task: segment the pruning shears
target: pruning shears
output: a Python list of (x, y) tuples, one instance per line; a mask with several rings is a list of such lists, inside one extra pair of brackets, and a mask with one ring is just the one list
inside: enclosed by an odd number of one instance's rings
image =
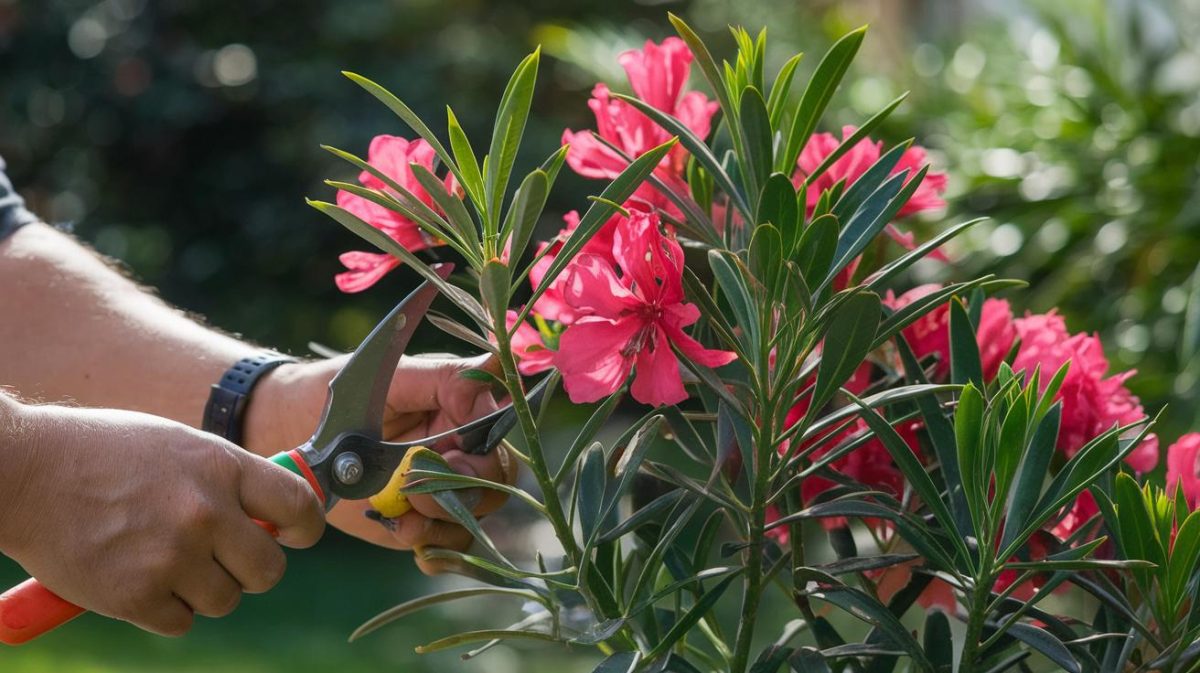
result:
[[(382, 439), (384, 415), (389, 387), (402, 354), (439, 290), (427, 280), (387, 315), (363, 341), (340, 372), (331, 380), (322, 418), (312, 437), (304, 445), (275, 455), (270, 461), (303, 477), (309, 483), (327, 511), (340, 499), (363, 500), (385, 489), (412, 448), (456, 446), (469, 453), (485, 454), (494, 449), (517, 422), (511, 403), (483, 417), (437, 435), (405, 442), (389, 442)], [(32, 578), (0, 595), (0, 643), (17, 646), (49, 631), (82, 614), (86, 610), (63, 599)], [(531, 404), (537, 405), (546, 387), (545, 379), (526, 394)], [(453, 266), (445, 263), (434, 268), (442, 278), (448, 277)], [(259, 525), (276, 536), (274, 524), (259, 521)]]

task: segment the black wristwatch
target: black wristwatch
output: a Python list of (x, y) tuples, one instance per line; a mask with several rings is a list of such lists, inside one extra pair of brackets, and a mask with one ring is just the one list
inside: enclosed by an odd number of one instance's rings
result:
[(230, 368), (212, 388), (206, 405), (201, 428), (222, 437), (236, 444), (242, 444), (244, 414), (253, 388), (262, 376), (283, 364), (297, 362), (294, 358), (271, 351), (267, 351), (258, 355), (241, 359)]

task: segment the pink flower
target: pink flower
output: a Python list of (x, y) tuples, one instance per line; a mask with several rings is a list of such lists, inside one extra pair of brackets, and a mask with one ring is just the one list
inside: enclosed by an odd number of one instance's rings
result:
[[(871, 168), (882, 155), (883, 143), (864, 138), (836, 161), (810, 184), (805, 196), (807, 212), (811, 214), (820, 198), (821, 193), (844, 180), (847, 188)], [(807, 176), (816, 170), (844, 139), (857, 131), (854, 126), (844, 126), (842, 141), (828, 133), (818, 133), (811, 136), (799, 156), (793, 180), (798, 188)], [(945, 203), (939, 195), (946, 190), (947, 178), (945, 173), (929, 172), (909, 200), (898, 213), (902, 217), (926, 210), (944, 207)], [(926, 163), (926, 151), (921, 147), (915, 145), (906, 150), (892, 172), (892, 176), (908, 169), (911, 177)]]
[[(823, 192), (844, 180), (847, 189), (873, 166), (882, 155), (882, 143), (864, 138), (836, 161), (810, 184), (805, 193), (806, 215), (811, 216)], [(798, 159), (793, 181), (799, 189), (803, 183), (842, 142), (828, 132), (811, 135)], [(939, 196), (946, 190), (947, 178), (945, 173), (929, 172), (906, 204), (899, 211), (898, 216), (902, 217), (926, 210), (941, 208), (946, 204)], [(893, 175), (908, 169), (910, 178), (926, 163), (926, 151), (918, 146), (911, 146), (892, 170)], [(911, 232), (903, 232), (889, 222), (885, 230), (890, 237), (908, 250), (916, 249), (915, 240)], [(840, 272), (834, 283), (837, 288), (847, 287), (861, 259), (857, 257)], [(846, 125), (843, 129), (843, 139), (853, 134), (857, 128)], [(929, 256), (945, 262), (946, 256), (938, 250)]]
[[(548, 248), (548, 252), (534, 263), (529, 274), (531, 286), (535, 289), (542, 283), (564, 242), (578, 226), (580, 217), (577, 211), (570, 211), (563, 218), (566, 224), (556, 237), (547, 242), (540, 243), (537, 249), (538, 255)], [(565, 273), (560, 275), (534, 305), (533, 311), (547, 320), (568, 324), (572, 323), (576, 317), (574, 308), (568, 305), (562, 295), (566, 277)], [(578, 254), (590, 254), (599, 256), (610, 261), (615, 261), (612, 254), (614, 237), (618, 222), (624, 217), (617, 213), (605, 223), (584, 245)]]
[[(368, 161), (377, 169), (411, 192), (424, 204), (436, 210), (433, 199), (417, 181), (410, 164), (419, 164), (432, 171), (435, 152), (427, 142), (421, 139), (410, 141), (397, 136), (379, 135), (372, 140), (368, 153)], [(413, 252), (443, 244), (440, 240), (422, 231), (416, 223), (396, 212), (364, 198), (339, 189), (337, 196), (337, 204), (374, 227), (384, 232), (403, 247)], [(349, 271), (337, 275), (335, 281), (339, 289), (346, 293), (360, 292), (370, 287), (401, 263), (391, 255), (354, 251), (342, 254), (339, 258)], [(359, 175), (359, 182), (365, 187), (391, 193), (404, 203), (385, 183), (366, 170)], [(451, 176), (446, 179), (447, 188), (453, 195), (458, 189)]]
[[(522, 375), (529, 376), (552, 369), (555, 352), (546, 345), (540, 332), (527, 322), (523, 322), (512, 336), (511, 343), (513, 352), (519, 361), (518, 370)], [(509, 310), (506, 314), (509, 330), (514, 325), (519, 314), (513, 310)]]
[[(1014, 370), (1024, 370), (1029, 376), (1039, 365), (1041, 370), (1041, 385), (1043, 390), (1055, 372), (1067, 361), (1071, 363), (1057, 397), (1062, 403), (1062, 417), (1057, 446), (1070, 458), (1090, 440), (1117, 425), (1128, 425), (1144, 419), (1145, 414), (1139, 400), (1123, 385), (1135, 372), (1129, 371), (1106, 378), (1109, 365), (1098, 336), (1083, 334), (1070, 335), (1061, 316), (1053, 312), (1041, 315), (1028, 315), (1015, 321), (1016, 331), (1021, 340), (1021, 346), (1014, 362)], [(1125, 460), (1136, 471), (1143, 473), (1153, 470), (1158, 460), (1158, 439), (1150, 434)]]
[[(719, 106), (700, 92), (684, 92), (690, 73), (692, 53), (681, 39), (670, 36), (659, 45), (648, 40), (642, 50), (630, 50), (620, 55), (620, 63), (625, 70), (635, 95), (653, 107), (678, 119), (700, 138), (706, 138), (711, 129), (710, 122)], [(595, 86), (589, 105), (596, 118), (596, 133), (631, 159), (668, 140), (672, 135), (630, 105), (611, 98), (609, 88), (602, 83)], [(575, 132), (568, 129), (563, 133), (563, 143), (570, 145), (566, 162), (581, 176), (612, 180), (627, 166), (627, 161), (593, 136), (590, 131)], [(675, 191), (685, 192), (687, 188), (683, 176), (688, 153), (680, 146), (675, 146), (656, 170), (656, 175)], [(668, 207), (669, 201), (647, 182), (640, 187), (635, 195), (660, 207)]]
[(1166, 470), (1166, 484), (1168, 494), (1173, 496), (1177, 488), (1181, 488), (1190, 507), (1195, 510), (1200, 504), (1200, 433), (1190, 433), (1184, 435), (1167, 449)]
[(657, 215), (635, 210), (616, 227), (613, 250), (620, 276), (611, 261), (594, 254), (581, 254), (568, 268), (563, 296), (579, 317), (562, 333), (554, 362), (563, 375), (563, 384), (573, 403), (592, 402), (616, 391), (637, 367), (631, 391), (635, 400), (652, 405), (672, 405), (688, 398), (679, 371), (679, 362), (671, 346), (678, 348), (684, 356), (706, 367), (717, 367), (731, 362), (736, 356), (731, 352), (707, 349), (681, 330), (697, 321), (701, 313), (694, 305), (685, 303), (682, 285), (683, 252), (675, 238), (663, 235)]
[[(984, 376), (988, 380), (993, 379), (1011, 348), (1016, 336), (1012, 313), (1007, 301), (996, 299), (986, 299), (983, 305), (977, 336)], [(916, 320), (901, 332), (919, 359), (935, 354), (939, 357), (934, 377), (945, 378), (950, 374), (949, 347), (949, 303), (944, 303), (936, 307)], [(917, 286), (896, 298), (890, 291), (884, 298), (884, 304), (895, 311), (941, 289), (937, 283)]]

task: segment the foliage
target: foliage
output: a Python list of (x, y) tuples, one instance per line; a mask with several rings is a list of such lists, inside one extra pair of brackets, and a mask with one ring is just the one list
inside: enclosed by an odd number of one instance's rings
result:
[[(1196, 585), (1195, 567), (1165, 563), (1161, 531), (1158, 554), (1098, 514), (1060, 540), (1047, 530), (1079, 509), (1089, 485), (1104, 483), (1153, 443), (1135, 397), (1107, 429), (1063, 447), (1064, 385), (1104, 384), (1118, 394), (1123, 380), (1103, 381), (1107, 367), (1069, 379), (1070, 368), (1013, 370), (1024, 352), (1018, 339), (994, 358), (983, 327), (987, 293), (1018, 285), (988, 276), (947, 286), (905, 303), (883, 292), (902, 272), (975, 223), (966, 221), (919, 246), (892, 225), (908, 205), (937, 202), (933, 176), (907, 142), (885, 151), (866, 139), (900, 101), (894, 101), (839, 140), (813, 133), (864, 38), (863, 29), (846, 34), (820, 59), (797, 99), (789, 97), (799, 56), (768, 79), (765, 35), (732, 29), (737, 57), (720, 63), (686, 22), (671, 16), (678, 37), (621, 56), (636, 95), (594, 91), (595, 134), (566, 133), (570, 145), (549, 155), (509, 196), (507, 187), (531, 103), (540, 52), (520, 62), (501, 100), (487, 154), (479, 158), (448, 112), (449, 147), (399, 99), (361, 75), (347, 75), (392, 110), (432, 149), (445, 171), (409, 163), (418, 189), (342, 150), (333, 153), (366, 170), (360, 186), (339, 182), (339, 203), (311, 204), (439, 286), (465, 321), (438, 320), (443, 329), (496, 355), (524, 437), (519, 455), (532, 473), (541, 496), (504, 486), (551, 525), (562, 550), (540, 550), (529, 565), (506, 558), (452, 494), (480, 483), (453, 475), (440, 461), (414, 462), (407, 491), (433, 493), (477, 539), (480, 555), (429, 549), (483, 586), (431, 595), (397, 607), (362, 627), (361, 635), (429, 606), (482, 595), (525, 603), (528, 617), (512, 625), (449, 635), (420, 648), (422, 652), (469, 645), (470, 658), (507, 639), (595, 648), (607, 655), (597, 671), (893, 670), (902, 659), (911, 670), (1000, 671), (1021, 668), (1035, 654), (1068, 671), (1108, 670), (1114, 618), (1149, 628), (1124, 591), (1107, 597), (1113, 608), (1091, 619), (1049, 613), (1042, 602), (1068, 580), (1098, 596), (1110, 576), (1133, 577), (1152, 609), (1178, 612), (1182, 604), (1163, 602), (1161, 582)], [(555, 424), (525, 400), (525, 375), (544, 371), (576, 402), (601, 402), (560, 458), (551, 454), (544, 433)], [(557, 237), (530, 250), (530, 232), (564, 163), (583, 175), (612, 180)], [(387, 209), (460, 254), (468, 276), (448, 283), (399, 241), (395, 226), (363, 220), (362, 199)], [(938, 586), (953, 593), (948, 610), (965, 625), (961, 648), (951, 648), (947, 612), (930, 608), (919, 640), (902, 620), (923, 595)], [(1188, 621), (1159, 622), (1146, 651), (1185, 671), (1191, 654), (1175, 644)], [(595, 439), (627, 391), (653, 408), (610, 442)], [(898, 489), (838, 462), (870, 447), (900, 478)], [(761, 633), (765, 596), (779, 590), (798, 618), (779, 633)], [(949, 330), (947, 346), (917, 355), (910, 343), (918, 324)], [(815, 562), (811, 520), (825, 520), (833, 562)], [(681, 90), (693, 58), (716, 100)], [(823, 616), (832, 607), (864, 623), (864, 632), (852, 636)], [(876, 552), (860, 554), (849, 521), (862, 519)], [(1114, 551), (1097, 529), (1102, 517), (1117, 531)], [(1141, 652), (1137, 638), (1124, 638), (1117, 655)], [(533, 289), (524, 306), (510, 308), (528, 279)], [(737, 621), (722, 620), (719, 604), (737, 604)], [(682, 242), (704, 263), (685, 267)], [(884, 242), (891, 237), (908, 248), (893, 257)], [(651, 498), (636, 486), (648, 477), (658, 485)], [(1138, 511), (1118, 498), (1113, 517)], [(693, 324), (705, 347), (681, 330)], [(858, 172), (847, 164), (871, 156)]]

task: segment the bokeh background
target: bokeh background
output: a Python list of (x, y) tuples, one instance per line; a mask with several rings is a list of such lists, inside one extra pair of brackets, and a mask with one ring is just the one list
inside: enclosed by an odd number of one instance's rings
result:
[[(46, 220), (63, 224), (176, 304), (261, 343), (304, 354), (310, 341), (348, 350), (414, 281), (403, 269), (363, 295), (343, 296), (332, 286), (339, 252), (360, 247), (354, 237), (304, 205), (303, 196), (331, 197), (323, 178), (351, 179), (353, 172), (317, 147), (324, 142), (363, 154), (373, 134), (406, 132), (386, 110), (338, 73), (343, 69), (362, 73), (390, 87), (439, 129), (449, 102), (478, 147), (488, 135), (496, 103), (513, 66), (538, 43), (546, 52), (523, 157), (530, 166), (557, 146), (563, 129), (592, 126), (585, 100), (596, 80), (622, 86), (617, 53), (668, 33), (666, 11), (677, 12), (728, 50), (726, 25), (769, 26), (773, 64), (802, 49), (807, 73), (835, 37), (865, 22), (872, 25), (863, 51), (825, 123), (825, 131), (863, 119), (903, 90), (913, 93), (879, 134), (891, 143), (915, 136), (950, 178), (950, 220), (985, 214), (993, 219), (954, 249), (954, 264), (925, 272), (942, 279), (991, 272), (1030, 281), (1030, 290), (1012, 296), (1017, 311), (1060, 308), (1073, 330), (1100, 332), (1115, 369), (1140, 369), (1130, 385), (1151, 411), (1169, 405), (1161, 433), (1168, 439), (1196, 426), (1200, 302), (1195, 300), (1200, 249), (1200, 0), (642, 0), (367, 0), (215, 3), (189, 0), (0, 0), (0, 150), (19, 189)], [(474, 623), (491, 607), (482, 601), (477, 614), (434, 611), (351, 645), (344, 639), (361, 620), (423, 589), (408, 557), (330, 534), (318, 549), (292, 555), (290, 573), (276, 592), (252, 599), (231, 619), (203, 622), (185, 640), (167, 641), (91, 616), (22, 650), (0, 650), (0, 671), (9, 672), (426, 670), (563, 671), (586, 666), (570, 653), (539, 650), (536, 656), (502, 648), (479, 661), (460, 663), (454, 654), (417, 657), (411, 647)], [(596, 183), (564, 175), (547, 210), (558, 214), (584, 206)], [(0, 581), (16, 581), (21, 569), (0, 558)], [(919, 224), (926, 233), (942, 226), (939, 218)], [(431, 334), (425, 347), (446, 346)]]

